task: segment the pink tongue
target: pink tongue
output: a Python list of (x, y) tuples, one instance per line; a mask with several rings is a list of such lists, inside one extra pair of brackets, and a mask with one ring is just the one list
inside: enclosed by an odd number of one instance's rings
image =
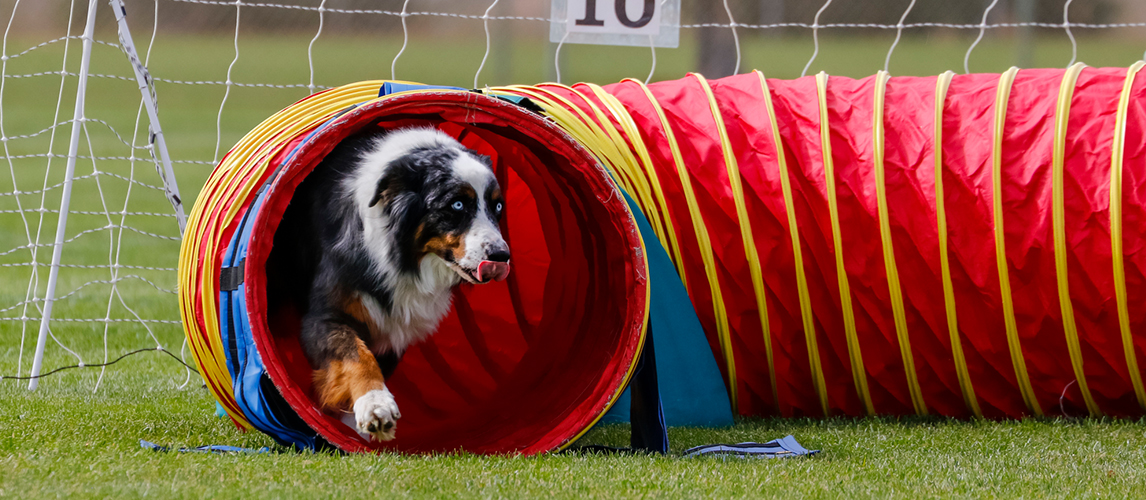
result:
[(491, 281), (502, 281), (506, 279), (509, 273), (510, 267), (509, 262), (482, 261), (479, 265), (477, 269), (476, 277), (478, 281), (483, 283)]

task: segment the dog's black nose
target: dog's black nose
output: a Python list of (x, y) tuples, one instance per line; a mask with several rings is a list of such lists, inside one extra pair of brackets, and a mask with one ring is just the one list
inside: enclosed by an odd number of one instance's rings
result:
[(495, 262), (508, 262), (510, 259), (510, 253), (506, 250), (499, 249), (492, 252), (487, 256), (487, 260)]

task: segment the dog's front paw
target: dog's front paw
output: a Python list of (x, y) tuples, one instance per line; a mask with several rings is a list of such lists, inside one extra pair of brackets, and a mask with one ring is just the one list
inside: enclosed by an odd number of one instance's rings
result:
[(397, 420), (402, 418), (397, 405), (391, 393), (386, 389), (369, 391), (354, 402), (354, 411), (356, 428), (364, 437), (369, 436), (379, 441), (388, 441), (395, 438)]

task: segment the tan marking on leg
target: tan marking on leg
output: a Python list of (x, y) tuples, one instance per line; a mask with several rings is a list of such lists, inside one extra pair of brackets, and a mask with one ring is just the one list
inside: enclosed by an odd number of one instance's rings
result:
[(357, 359), (345, 359), (331, 361), (328, 367), (314, 372), (314, 389), (320, 408), (330, 411), (349, 411), (356, 400), (371, 390), (385, 390), (384, 378), (374, 356), (361, 339), (356, 338), (357, 348)]

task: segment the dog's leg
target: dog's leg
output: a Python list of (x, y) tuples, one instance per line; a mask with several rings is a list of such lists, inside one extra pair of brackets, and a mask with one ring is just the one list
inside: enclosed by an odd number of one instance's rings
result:
[(341, 325), (331, 325), (327, 338), (329, 344), (326, 352), (339, 355), (328, 359), (326, 365), (314, 372), (314, 388), (321, 407), (325, 410), (344, 411), (352, 408), (355, 424), (359, 433), (370, 436), (380, 441), (394, 440), (397, 421), (401, 416), (393, 396), (385, 385), (383, 375), (374, 356), (352, 328)]

